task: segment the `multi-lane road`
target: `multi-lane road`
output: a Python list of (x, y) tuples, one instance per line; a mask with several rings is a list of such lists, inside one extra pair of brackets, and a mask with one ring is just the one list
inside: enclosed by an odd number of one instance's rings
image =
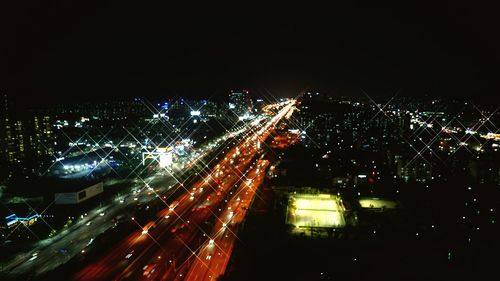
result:
[[(266, 113), (267, 117), (257, 117), (254, 122), (246, 123), (244, 127), (227, 133), (225, 137), (220, 138), (217, 144), (205, 147), (196, 155), (202, 155), (191, 160), (191, 168), (197, 162), (205, 168), (196, 173), (200, 179), (190, 186), (185, 186), (174, 177), (141, 179), (138, 188), (131, 188), (131, 192), (98, 209), (92, 210), (75, 224), (55, 237), (41, 241), (29, 251), (21, 253), (2, 266), (2, 272), (9, 277), (24, 276), (37, 276), (64, 264), (76, 255), (81, 255), (97, 236), (114, 226), (113, 219), (120, 215), (129, 214), (127, 210), (139, 203), (145, 205), (154, 200), (160, 200), (163, 207), (157, 214), (156, 219), (146, 223), (139, 222), (133, 217), (124, 216), (130, 223), (136, 225), (138, 230), (117, 240), (113, 248), (94, 260), (85, 262), (85, 266), (67, 278), (77, 280), (111, 280), (134, 279), (165, 280), (182, 279), (185, 274), (193, 274), (189, 269), (193, 263), (191, 257), (201, 250), (214, 234), (214, 229), (220, 229), (222, 218), (227, 212), (226, 206), (234, 204), (237, 198), (236, 194), (248, 180), (255, 176), (261, 144), (265, 142), (276, 124), (293, 110), (294, 100), (270, 106)], [(213, 156), (213, 151), (223, 150), (224, 155), (207, 160), (206, 155)], [(173, 185), (179, 188), (175, 199), (168, 197), (175, 193), (169, 190)], [(232, 220), (242, 219), (245, 213), (239, 211)], [(233, 244), (229, 241), (221, 241), (221, 246)], [(232, 226), (225, 227), (226, 231), (231, 231)], [(214, 162), (210, 166), (206, 162)]]
[[(136, 194), (126, 201), (127, 196), (121, 196), (114, 199), (113, 203), (90, 211), (75, 224), (59, 233), (54, 237), (40, 241), (29, 251), (20, 253), (11, 259), (3, 267), (2, 271), (7, 272), (11, 276), (15, 276), (22, 275), (28, 272), (33, 276), (49, 271), (66, 262), (79, 253), (86, 247), (91, 244), (97, 235), (104, 232), (114, 226), (113, 219), (123, 212), (126, 209), (138, 203), (147, 203), (151, 198), (142, 194)], [(175, 178), (167, 178), (162, 181), (162, 185), (167, 186), (171, 186), (175, 184)], [(132, 199), (137, 197), (137, 201)]]
[[(258, 160), (260, 154), (259, 143), (265, 141), (273, 130), (274, 126), (292, 109), (293, 101), (282, 106), (273, 117), (263, 124), (254, 127), (246, 132), (246, 138), (229, 149), (220, 159), (213, 169), (207, 169), (199, 180), (191, 186), (184, 187), (184, 192), (173, 201), (165, 202), (165, 208), (158, 212), (156, 220), (147, 223), (138, 230), (119, 242), (117, 246), (98, 260), (87, 265), (72, 276), (72, 280), (166, 280), (183, 279), (187, 274), (191, 274), (189, 270), (191, 264), (195, 264), (190, 257), (198, 257), (197, 252), (214, 237), (214, 229), (226, 228), (229, 232), (234, 225), (229, 226), (221, 219), (228, 215), (226, 211), (229, 205), (235, 207), (238, 212), (233, 214), (235, 222), (240, 222), (244, 216), (243, 208), (238, 209), (238, 205), (247, 208), (254, 193), (247, 191), (251, 187), (256, 188), (264, 175), (266, 163)], [(223, 260), (214, 259), (215, 266), (223, 272), (224, 265), (217, 264), (227, 264), (230, 254), (229, 247)], [(235, 242), (228, 239), (221, 242), (221, 246), (230, 247)], [(247, 192), (240, 194), (246, 185)]]
[[(210, 236), (208, 240), (191, 256), (192, 262), (188, 272), (185, 276), (184, 280), (196, 281), (200, 280), (215, 280), (224, 273), (228, 264), (235, 243), (238, 238), (237, 236), (238, 228), (243, 221), (247, 211), (256, 194), (256, 190), (263, 182), (269, 161), (261, 159), (248, 175), (248, 179), (242, 182), (237, 190), (230, 200), (225, 209), (219, 216)], [(177, 277), (182, 280), (182, 275)]]
[[(230, 150), (225, 158), (217, 164), (216, 169), (197, 182), (191, 187), (185, 189), (184, 193), (174, 201), (166, 202), (165, 209), (159, 212), (157, 218), (153, 223), (155, 227), (146, 230), (140, 229), (119, 243), (112, 251), (96, 262), (89, 265), (75, 275), (74, 280), (103, 280), (128, 278), (144, 273), (139, 269), (149, 265), (144, 263), (149, 261), (152, 256), (155, 262), (163, 257), (169, 257), (173, 264), (180, 257), (174, 257), (175, 249), (183, 249), (185, 244), (190, 243), (194, 238), (199, 227), (211, 213), (224, 197), (224, 193), (244, 175), (246, 166), (250, 165), (251, 161), (250, 150), (246, 152), (239, 152), (239, 147)], [(233, 158), (229, 155), (239, 155), (244, 157)], [(133, 254), (127, 257), (129, 253)]]
[[(76, 256), (83, 254), (88, 246), (101, 234), (115, 226), (114, 218), (121, 216), (127, 217), (130, 211), (138, 204), (145, 205), (157, 199), (157, 195), (167, 193), (171, 188), (179, 184), (179, 172), (165, 176), (163, 170), (147, 178), (139, 178), (131, 183), (126, 194), (115, 198), (101, 207), (89, 211), (73, 225), (52, 237), (37, 242), (30, 248), (17, 254), (1, 265), (0, 277), (17, 279), (28, 276), (37, 276), (50, 271), (64, 264)], [(184, 165), (184, 175), (194, 174), (197, 166), (207, 167), (207, 163), (216, 159), (206, 159), (213, 156), (214, 152), (222, 150), (236, 139), (246, 135), (262, 125), (264, 117), (259, 116), (250, 124), (240, 126), (204, 146), (200, 147)]]

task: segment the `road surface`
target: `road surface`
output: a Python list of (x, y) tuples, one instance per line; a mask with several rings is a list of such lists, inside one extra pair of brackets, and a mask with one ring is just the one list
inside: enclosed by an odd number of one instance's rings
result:
[(207, 169), (204, 173), (204, 177), (193, 185), (185, 188), (185, 192), (174, 202), (169, 202), (175, 208), (167, 207), (159, 212), (156, 220), (151, 224), (156, 227), (149, 229), (142, 228), (122, 241), (110, 252), (103, 257), (83, 268), (73, 276), (73, 280), (135, 280), (142, 279), (157, 280), (173, 280), (177, 275), (182, 277), (178, 270), (183, 268), (184, 263), (197, 249), (212, 231), (206, 227), (223, 211), (225, 205), (233, 198), (234, 189), (239, 183), (248, 180), (247, 173), (255, 167), (256, 158), (260, 152), (257, 143), (265, 141), (279, 121), (292, 110), (293, 101), (283, 105), (279, 111), (265, 123), (260, 123), (250, 126), (245, 130), (246, 138), (228, 151), (213, 169)]
[[(264, 179), (266, 170), (269, 164), (268, 160), (260, 160), (255, 168), (249, 173), (248, 180), (241, 183), (236, 193), (232, 198), (224, 212), (220, 215), (217, 223), (209, 238), (196, 253), (191, 257), (194, 261), (184, 279), (190, 281), (215, 280), (225, 272), (228, 263), (230, 259), (234, 244), (238, 238), (237, 235), (238, 229), (244, 219), (248, 209), (256, 194), (256, 190), (262, 183)], [(177, 279), (182, 280), (180, 275)]]

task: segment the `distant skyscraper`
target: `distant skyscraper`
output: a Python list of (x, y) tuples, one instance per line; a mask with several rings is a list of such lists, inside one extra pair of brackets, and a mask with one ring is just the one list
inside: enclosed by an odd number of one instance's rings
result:
[(20, 163), (28, 159), (36, 161), (42, 157), (49, 157), (55, 154), (55, 139), (50, 116), (22, 116), (12, 117), (9, 108), (9, 102), (6, 95), (1, 95), (0, 130), (0, 157), (2, 162), (11, 164)]
[(0, 116), (0, 153), (1, 161), (9, 161), (9, 143), (11, 139), (11, 127), (9, 117), (9, 107), (8, 98), (6, 94), (1, 95)]
[(52, 125), (51, 120), (49, 116), (36, 116), (32, 118), (31, 127), (31, 131), (29, 137), (29, 143), (32, 154), (36, 157), (53, 156), (55, 153), (55, 138)]
[(252, 106), (252, 102), (249, 95), (249, 92), (245, 90), (241, 91), (242, 92), (231, 91), (231, 93), (229, 96), (229, 101), (228, 108), (229, 106), (229, 111), (239, 117), (243, 117), (247, 113), (251, 112)]

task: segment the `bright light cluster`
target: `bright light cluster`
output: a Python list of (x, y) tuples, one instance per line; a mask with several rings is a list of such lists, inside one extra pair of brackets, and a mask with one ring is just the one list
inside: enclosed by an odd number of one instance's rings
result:
[(362, 208), (366, 208), (383, 209), (381, 208), (392, 209), (397, 208), (397, 202), (389, 200), (382, 199), (376, 198), (363, 198), (359, 200), (359, 202)]
[(337, 196), (325, 194), (313, 195), (299, 194), (301, 195), (294, 195), (289, 205), (289, 223), (290, 223), (297, 227), (345, 227), (345, 222), (343, 214), (344, 211), (340, 204), (339, 199)]

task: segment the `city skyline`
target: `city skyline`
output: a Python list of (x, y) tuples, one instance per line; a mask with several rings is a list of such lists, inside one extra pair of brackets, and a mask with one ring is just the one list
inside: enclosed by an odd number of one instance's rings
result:
[(15, 2), (8, 8), (0, 50), (0, 216), (0, 280), (77, 281), (138, 280), (146, 281), (347, 280), (481, 280), (495, 276), (500, 248), (500, 83), (500, 42), (497, 9), (485, 4), (457, 1), (442, 3), (332, 3), (328, 6), (311, 3), (231, 3), (198, 3), (51, 2)]
[[(224, 100), (189, 99), (181, 98), (154, 102), (138, 97), (126, 101), (74, 104), (11, 116), (6, 95), (2, 103), (0, 153), (0, 225), (1, 245), (8, 254), (2, 258), (0, 276), (7, 279), (53, 280), (57, 276), (72, 280), (107, 280), (111, 278), (205, 280), (246, 280), (265, 275), (271, 280), (283, 275), (304, 280), (322, 280), (337, 276), (355, 279), (372, 274), (372, 250), (382, 246), (392, 250), (380, 255), (375, 271), (381, 270), (385, 262), (391, 261), (403, 268), (418, 265), (423, 257), (430, 256), (434, 263), (425, 265), (430, 274), (458, 276), (461, 267), (468, 270), (464, 277), (490, 272), (466, 261), (477, 257), (485, 267), (491, 262), (491, 252), (475, 250), (487, 244), (496, 250), (497, 244), (491, 239), (498, 233), (496, 204), (500, 175), (498, 133), (499, 111), (494, 105), (480, 105), (460, 100), (426, 99), (398, 96), (379, 98), (332, 97), (318, 92), (305, 92), (294, 99), (252, 96), (250, 91), (242, 89), (228, 92)], [(293, 273), (279, 271), (280, 266), (299, 263), (307, 265)], [(412, 249), (411, 258), (396, 245), (399, 240)], [(385, 274), (404, 276), (405, 270), (390, 268)], [(260, 257), (254, 268), (249, 261), (254, 255)], [(332, 255), (323, 250), (330, 247), (338, 254)], [(342, 270), (334, 269), (331, 262), (342, 266)], [(368, 249), (357, 247), (362, 242)]]

